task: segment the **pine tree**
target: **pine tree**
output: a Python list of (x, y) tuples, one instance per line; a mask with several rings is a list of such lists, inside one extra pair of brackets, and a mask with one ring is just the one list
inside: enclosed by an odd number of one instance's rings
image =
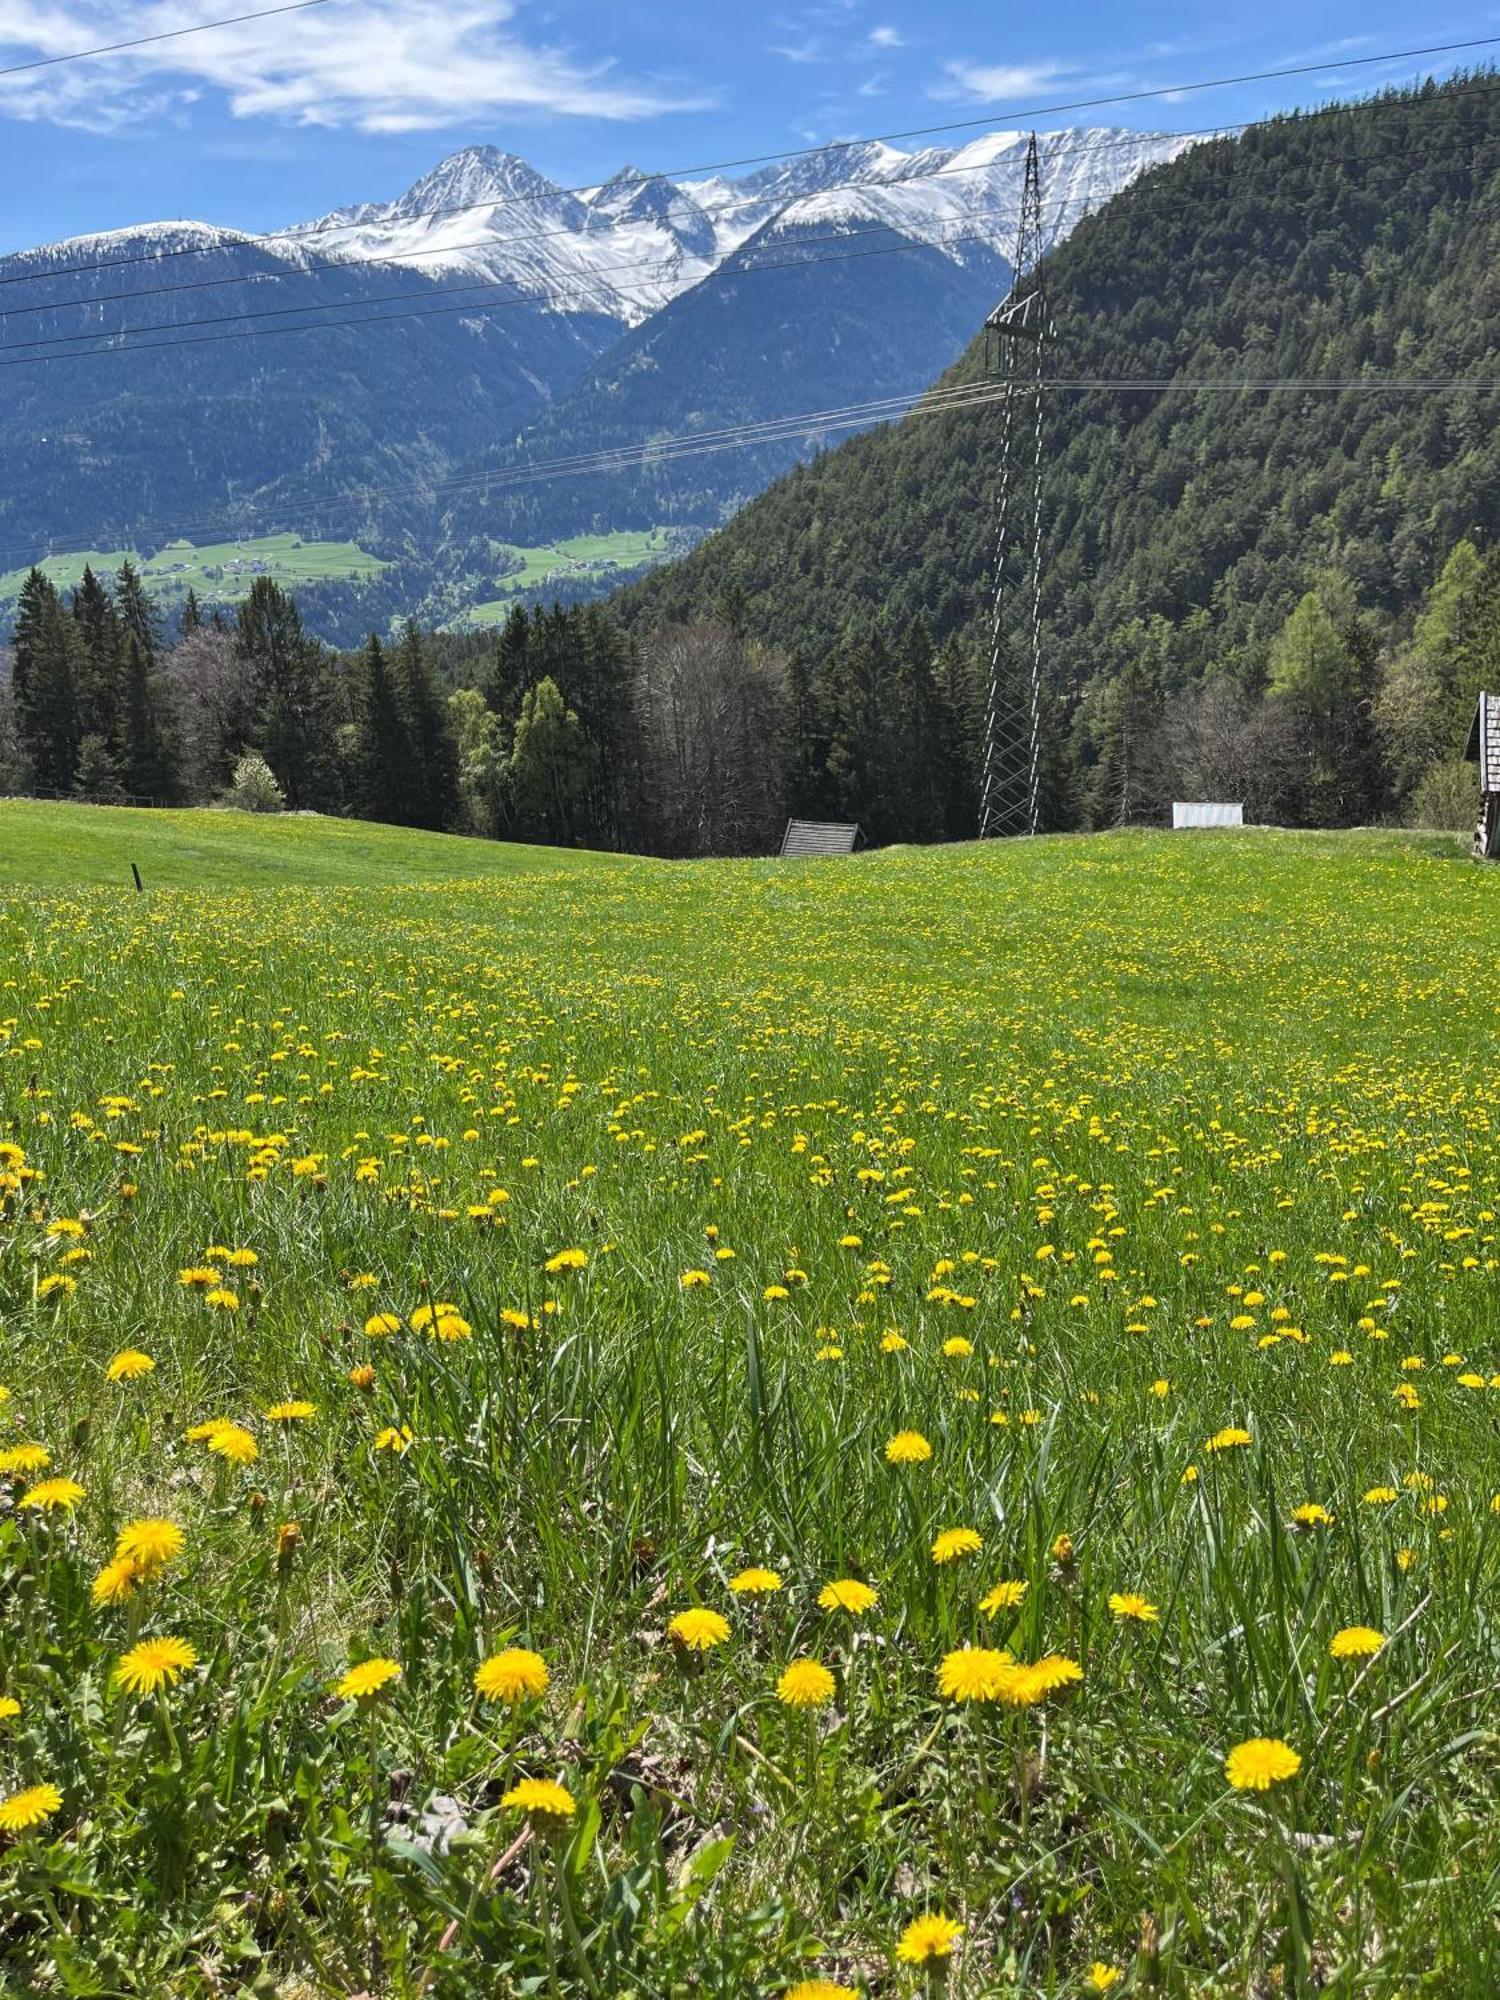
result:
[(126, 630), (134, 635), (142, 650), (148, 669), (154, 669), (161, 649), (161, 622), (156, 606), (146, 592), (133, 565), (127, 560), (115, 575), (115, 600), (120, 620)]
[(118, 756), (125, 791), (132, 796), (162, 804), (176, 803), (181, 794), (180, 760), (170, 709), (164, 689), (134, 629), (128, 630), (125, 643)]
[(238, 611), (235, 636), (236, 652), (251, 681), (256, 746), (266, 759), (292, 810), (336, 804), (331, 690), (321, 648), (305, 636), (296, 604), (270, 577), (257, 577)]
[(199, 601), (193, 588), (189, 586), (179, 621), (180, 636), (187, 639), (202, 628), (204, 622)]
[(461, 814), (457, 752), (450, 715), (437, 684), (422, 636), (414, 622), (408, 622), (396, 655), (393, 679), (395, 696), (406, 737), (406, 779), (402, 794), (402, 823), (439, 831), (454, 824)]
[(76, 780), (82, 733), (78, 691), (87, 671), (87, 650), (77, 621), (64, 610), (55, 587), (37, 568), (31, 569), (19, 595), (13, 651), (13, 687), (18, 742), (34, 789), (44, 793), (70, 793)]
[(120, 742), (124, 630), (108, 591), (88, 564), (72, 596), (71, 611), (83, 641), (83, 656), (77, 689), (81, 726), (86, 734), (99, 738), (118, 762)]
[(503, 717), (518, 714), (524, 692), (538, 677), (531, 672), (531, 619), (525, 608), (517, 606), (510, 611), (497, 641), (494, 657), (484, 683), (485, 698), (493, 711)]
[(358, 662), (353, 691), (353, 733), (351, 803), (357, 815), (374, 820), (396, 821), (404, 804), (409, 780), (407, 742), (402, 714), (387, 657), (378, 636), (372, 633)]

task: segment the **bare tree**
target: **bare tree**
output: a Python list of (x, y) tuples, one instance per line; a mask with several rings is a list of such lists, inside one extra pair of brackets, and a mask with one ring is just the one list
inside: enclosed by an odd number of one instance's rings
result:
[(785, 738), (787, 711), (784, 662), (721, 625), (704, 623), (660, 630), (646, 647), (638, 688), (645, 789), (660, 844), (666, 852), (681, 856), (767, 852), (777, 844), (784, 810)]
[(1229, 679), (1220, 677), (1171, 705), (1161, 729), (1161, 760), (1177, 799), (1243, 802), (1248, 820), (1266, 822), (1283, 818), (1297, 796), (1303, 770), (1294, 725), (1279, 705), (1255, 699)]
[(182, 758), (183, 785), (189, 798), (200, 803), (217, 795), (228, 785), (238, 754), (245, 748), (253, 725), (245, 667), (236, 659), (233, 634), (202, 626), (181, 640), (166, 659), (165, 677)]

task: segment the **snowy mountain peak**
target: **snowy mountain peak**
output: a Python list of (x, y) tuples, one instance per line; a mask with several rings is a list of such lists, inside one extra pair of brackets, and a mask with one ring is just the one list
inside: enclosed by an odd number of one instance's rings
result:
[(562, 189), (520, 157), (491, 146), (472, 146), (448, 156), (389, 207), (390, 214), (404, 218), (431, 213), (434, 209), (481, 206), (488, 203), (524, 204), (568, 200)]

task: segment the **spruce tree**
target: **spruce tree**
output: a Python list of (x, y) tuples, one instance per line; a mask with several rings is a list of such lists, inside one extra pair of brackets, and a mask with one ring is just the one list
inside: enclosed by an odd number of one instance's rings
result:
[(353, 695), (353, 729), (351, 803), (357, 815), (374, 820), (398, 821), (406, 799), (409, 753), (402, 713), (386, 653), (377, 635), (372, 633), (356, 667)]
[(587, 785), (587, 746), (577, 713), (567, 707), (555, 682), (547, 677), (524, 694), (506, 778), (519, 833), (525, 838), (556, 844), (571, 844)]
[(72, 596), (71, 610), (84, 644), (77, 691), (82, 731), (105, 744), (117, 762), (120, 749), (121, 707), (124, 631), (108, 591), (88, 564)]
[(143, 652), (148, 669), (154, 669), (161, 649), (161, 628), (160, 617), (155, 605), (146, 592), (134, 567), (128, 559), (115, 574), (115, 600), (120, 620), (125, 629), (135, 636)]
[(126, 634), (122, 684), (118, 759), (125, 791), (132, 797), (161, 804), (175, 804), (181, 795), (180, 759), (169, 705), (159, 675), (155, 673), (134, 628)]
[(77, 621), (63, 608), (56, 589), (38, 569), (32, 568), (20, 593), (13, 650), (13, 688), (18, 742), (29, 773), (31, 786), (39, 792), (66, 794), (74, 788), (83, 733), (78, 690), (87, 670), (87, 651)]
[(180, 637), (187, 638), (202, 628), (204, 622), (200, 605), (193, 588), (189, 586), (179, 621)]
[(461, 816), (458, 759), (451, 718), (435, 678), (426, 646), (415, 623), (408, 621), (396, 655), (394, 677), (395, 695), (405, 733), (406, 750), (401, 823), (439, 831), (456, 823)]
[(255, 746), (262, 753), (292, 809), (329, 806), (337, 802), (333, 708), (327, 668), (320, 646), (305, 635), (295, 602), (270, 577), (256, 577), (237, 615), (235, 634), (236, 653), (251, 682)]

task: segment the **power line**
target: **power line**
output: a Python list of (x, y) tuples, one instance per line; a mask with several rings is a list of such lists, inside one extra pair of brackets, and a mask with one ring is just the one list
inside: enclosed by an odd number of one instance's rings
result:
[[(1004, 400), (1002, 386), (982, 379), (814, 411), (792, 413), (711, 431), (681, 433), (640, 443), (560, 456), (514, 467), (456, 475), (448, 479), (392, 485), (362, 484), (313, 500), (293, 495), (278, 504), (305, 514), (351, 509), (363, 501), (419, 496), (434, 499), (494, 485), (506, 490), (567, 478), (621, 471), (657, 462), (665, 463), (892, 420), (966, 413)], [(1044, 377), (1037, 386), (1046, 392), (1167, 393), (1500, 393), (1500, 377), (1166, 378)], [(110, 540), (155, 542), (210, 537), (247, 539), (245, 530), (262, 510), (249, 509), (234, 522), (138, 523), (127, 531), (101, 530), (86, 538), (71, 538), (80, 552)], [(43, 560), (76, 551), (55, 544), (39, 559), (33, 545), (5, 550), (6, 557)]]
[[(437, 285), (362, 299), (346, 299), (236, 312), (192, 320), (84, 330), (0, 344), (0, 356), (27, 349), (66, 347), (76, 349), (79, 342), (112, 343), (143, 334), (178, 334), (190, 329), (318, 312), (331, 312), (407, 299), (488, 291), (504, 285), (519, 286), (520, 280), (501, 276), (460, 285)], [(1010, 213), (1008, 206), (974, 210), (921, 238), (907, 238), (878, 254), (937, 247), (933, 239), (964, 241), (978, 223)], [(489, 311), (515, 306), (587, 304), (591, 293), (575, 288), (545, 287), (522, 291), (474, 309)], [(706, 284), (716, 277), (731, 279), (763, 270), (848, 261), (842, 257), (817, 258), (792, 256), (774, 262), (767, 260), (719, 266), (698, 282)], [(811, 244), (844, 242), (877, 234), (899, 233), (888, 222), (878, 221), (859, 227), (797, 237), (775, 247), (799, 251)], [(150, 351), (154, 346), (191, 345), (191, 340), (142, 341), (130, 348), (99, 344), (80, 352), (51, 356), (27, 354), (13, 366), (37, 359), (86, 359), (98, 354)], [(283, 331), (313, 331), (325, 326), (345, 327), (403, 318), (405, 314), (384, 314), (341, 321), (321, 321)], [(599, 269), (646, 274), (670, 269), (670, 265), (633, 262)]]
[(155, 33), (108, 45), (41, 58), (0, 68), (0, 78), (27, 73), (57, 65), (109, 55), (226, 27), (255, 21), (330, 4), (332, 0), (288, 0), (285, 4), (218, 20)]
[[(1362, 56), (1162, 86), (1047, 105), (993, 110), (980, 117), (679, 168), (659, 170), (641, 177), (641, 186), (664, 180), (669, 182), (892, 143), (900, 139), (928, 138), (1013, 120), (1025, 122), (1084, 110), (1097, 109), (1325, 72), (1444, 55), (1454, 55), (1500, 46), (1500, 35)], [(222, 245), (193, 245), (155, 254), (80, 263), (40, 274), (14, 274), (0, 277), (0, 285), (35, 281), (38, 276), (50, 278), (211, 253)], [(535, 193), (509, 196), (499, 202), (483, 201), (437, 207), (414, 214), (429, 216), (465, 212), (478, 208), (521, 207), (563, 196), (583, 196), (595, 192), (595, 182), (567, 188), (551, 186)], [(252, 244), (308, 238), (364, 226), (356, 222), (329, 221), (243, 236), (240, 243)], [(299, 0), (302, 5), (327, 4), (327, 0)]]

